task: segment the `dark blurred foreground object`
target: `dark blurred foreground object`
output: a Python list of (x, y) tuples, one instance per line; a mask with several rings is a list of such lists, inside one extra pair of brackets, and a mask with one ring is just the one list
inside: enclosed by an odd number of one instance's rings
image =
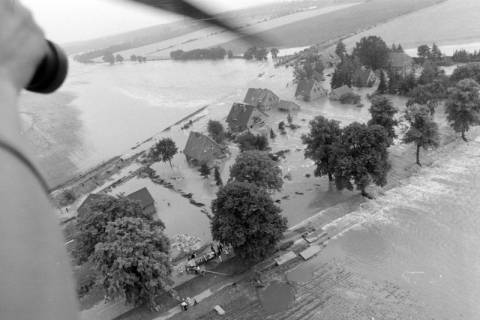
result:
[[(68, 59), (64, 51), (56, 44), (46, 39), (48, 46), (48, 52), (37, 68), (33, 77), (26, 89), (38, 93), (51, 93), (58, 89), (63, 83), (66, 77), (68, 70)], [(189, 17), (196, 20), (200, 20), (205, 22), (227, 30), (241, 36), (245, 41), (253, 43), (263, 42), (267, 45), (267, 42), (254, 35), (248, 34), (233, 26), (200, 9), (186, 1), (182, 0), (130, 0), (141, 4)]]
[(48, 50), (45, 56), (37, 68), (32, 79), (26, 88), (29, 91), (40, 93), (51, 93), (58, 89), (63, 83), (66, 77), (68, 70), (68, 59), (64, 51), (56, 44), (46, 39), (48, 46)]

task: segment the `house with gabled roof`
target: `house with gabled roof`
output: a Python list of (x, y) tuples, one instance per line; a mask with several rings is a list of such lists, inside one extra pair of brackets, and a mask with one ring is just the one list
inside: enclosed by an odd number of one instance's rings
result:
[(255, 88), (249, 88), (247, 92), (243, 102), (250, 105), (258, 107), (262, 110), (269, 110), (273, 108), (279, 101), (279, 97), (269, 89)]
[(269, 116), (266, 114), (257, 107), (252, 105), (241, 103), (234, 103), (231, 108), (226, 120), (230, 130), (233, 132), (242, 132), (248, 130), (259, 128), (265, 124), (264, 119)]
[(321, 85), (318, 81), (314, 80), (303, 79), (298, 82), (297, 87), (295, 94), (295, 99), (300, 99), (306, 101), (311, 101), (328, 95), (328, 91), (324, 88)]
[(186, 157), (188, 162), (197, 165), (206, 164), (210, 166), (214, 164), (218, 160), (226, 157), (227, 153), (226, 147), (222, 146), (216, 142), (211, 138), (201, 133), (192, 131), (190, 134), (184, 149), (184, 153)]
[(343, 85), (343, 86), (331, 90), (329, 97), (332, 100), (340, 100), (341, 97), (346, 94), (354, 93), (352, 89), (346, 85)]
[(412, 57), (411, 57), (407, 54), (403, 52), (390, 52), (389, 55), (389, 65), (394, 71), (403, 75), (404, 76), (413, 72), (414, 72), (414, 61)]
[(353, 82), (356, 87), (372, 87), (375, 83), (377, 79), (377, 78), (374, 72), (370, 69), (363, 66), (362, 66), (355, 71), (353, 77)]
[[(127, 199), (138, 201), (140, 204), (142, 209), (145, 214), (152, 215), (156, 213), (155, 204), (154, 206), (155, 201), (149, 192), (147, 188), (144, 187), (126, 196)], [(99, 193), (91, 193), (87, 197), (77, 209), (78, 217), (87, 213), (91, 210), (93, 205), (103, 197), (109, 197), (108, 195)]]

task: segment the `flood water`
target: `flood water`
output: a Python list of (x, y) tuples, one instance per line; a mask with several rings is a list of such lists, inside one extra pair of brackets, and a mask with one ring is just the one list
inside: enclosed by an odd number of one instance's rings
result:
[[(411, 178), (410, 183), (387, 192), (386, 196), (368, 204), (362, 209), (336, 221), (326, 228), (330, 234), (337, 236), (318, 257), (302, 265), (287, 276), (301, 284), (312, 280), (316, 274), (326, 271), (324, 263), (333, 264), (351, 274), (349, 280), (344, 282), (338, 281), (334, 289), (327, 290), (329, 294), (336, 296), (326, 303), (334, 303), (347, 296), (350, 300), (345, 310), (340, 310), (334, 319), (340, 319), (362, 305), (358, 297), (369, 297), (369, 308), (359, 307), (373, 319), (383, 319), (381, 311), (385, 307), (391, 310), (397, 309), (396, 319), (478, 319), (480, 315), (480, 256), (478, 248), (480, 241), (480, 199), (478, 195), (480, 188), (480, 139), (460, 147), (454, 154), (437, 161), (433, 167), (423, 169), (419, 176)], [(319, 282), (318, 290), (323, 286)]]

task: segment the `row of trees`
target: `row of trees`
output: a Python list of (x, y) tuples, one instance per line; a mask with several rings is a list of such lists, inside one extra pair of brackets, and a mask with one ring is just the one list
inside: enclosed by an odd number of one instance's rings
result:
[(170, 57), (174, 60), (220, 60), (224, 59), (227, 54), (227, 52), (224, 48), (220, 47), (212, 47), (214, 48), (200, 49), (196, 49), (189, 51), (177, 50), (170, 52)]
[(295, 82), (299, 82), (301, 80), (313, 80), (320, 81), (324, 80), (323, 73), (324, 69), (324, 65), (320, 57), (321, 56), (310, 54), (300, 63), (295, 66), (294, 73), (294, 78)]
[[(120, 54), (114, 55), (113, 53), (109, 52), (107, 52), (102, 58), (103, 61), (111, 64), (112, 65), (116, 63), (121, 63), (126, 59)], [(133, 61), (137, 61), (141, 63), (147, 62), (146, 61), (146, 57), (143, 56), (131, 55), (130, 60)]]
[[(268, 52), (269, 51), (265, 48), (251, 47), (247, 49), (243, 55), (243, 57), (247, 60), (252, 60), (254, 59), (260, 61), (267, 60)], [(278, 52), (277, 50), (275, 55), (275, 57)]]

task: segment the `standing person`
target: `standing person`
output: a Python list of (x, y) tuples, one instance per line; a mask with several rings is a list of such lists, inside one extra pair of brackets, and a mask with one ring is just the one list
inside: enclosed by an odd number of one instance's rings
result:
[(16, 0), (0, 0), (0, 201), (1, 205), (0, 214), (0, 296), (0, 319), (35, 319), (39, 320), (62, 319), (79, 319), (70, 264), (64, 245), (64, 241), (48, 198), (48, 187), (39, 173), (20, 133), (20, 119), (18, 109), (19, 93), (30, 81), (38, 65), (47, 52), (47, 45), (42, 31), (33, 19), (31, 13)]

